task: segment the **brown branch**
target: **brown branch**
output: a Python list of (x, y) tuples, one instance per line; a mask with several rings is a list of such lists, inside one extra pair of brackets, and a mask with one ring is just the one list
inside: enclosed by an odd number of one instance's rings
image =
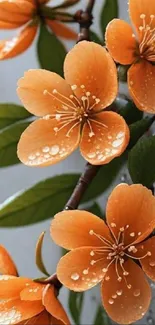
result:
[(89, 41), (90, 39), (90, 32), (89, 30), (91, 25), (93, 21), (93, 19), (92, 12), (95, 4), (95, 0), (89, 0), (86, 8), (85, 11), (81, 10), (78, 11), (75, 15), (75, 20), (79, 23), (80, 27), (80, 31), (78, 35), (78, 38), (77, 43), (81, 41), (85, 40)]

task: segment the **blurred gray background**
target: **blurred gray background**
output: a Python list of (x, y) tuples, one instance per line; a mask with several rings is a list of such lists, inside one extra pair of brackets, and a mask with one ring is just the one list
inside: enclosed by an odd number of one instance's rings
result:
[[(0, 243), (4, 245), (10, 252), (18, 267), (19, 273), (24, 276), (36, 277), (40, 276), (34, 261), (35, 245), (39, 235), (43, 230), (47, 230), (47, 232), (44, 243), (44, 254), (45, 262), (50, 273), (55, 272), (56, 264), (59, 259), (61, 252), (59, 248), (54, 244), (50, 238), (49, 233), (50, 220), (31, 226), (20, 228), (4, 229), (0, 229)], [(77, 151), (64, 161), (52, 167), (40, 168), (30, 168), (21, 164), (11, 167), (0, 169), (0, 203), (1, 203), (10, 196), (23, 189), (31, 186), (39, 181), (49, 177), (67, 172), (81, 172), (85, 164), (84, 160)], [(27, 70), (31, 68), (39, 68), (35, 50), (37, 37), (32, 46), (23, 54), (13, 59), (0, 62), (0, 103), (5, 102), (20, 103), (16, 94), (16, 87), (17, 81), (23, 74)], [(92, 318), (96, 309), (98, 301), (100, 303), (99, 288), (95, 288), (86, 294), (86, 299), (85, 306), (83, 311), (82, 324), (92, 324)], [(100, 32), (98, 19), (104, 0), (97, 0), (94, 11), (94, 21), (93, 28), (99, 35)], [(120, 17), (128, 20), (127, 7), (127, 0), (119, 0), (120, 8)], [(4, 39), (15, 34), (16, 31), (0, 31), (0, 39)], [(67, 290), (63, 289), (60, 296), (64, 305), (67, 306)], [(152, 325), (154, 321), (150, 318), (145, 321), (141, 321), (140, 324), (148, 324)], [(79, 3), (73, 10), (77, 8), (82, 8), (86, 5), (87, 1), (83, 0), (80, 7)], [(66, 44), (68, 49), (74, 45), (71, 41)], [(53, 0), (52, 5), (62, 2), (58, 0)], [(105, 199), (100, 199), (101, 204), (104, 204)], [(75, 30), (78, 26), (74, 26)]]

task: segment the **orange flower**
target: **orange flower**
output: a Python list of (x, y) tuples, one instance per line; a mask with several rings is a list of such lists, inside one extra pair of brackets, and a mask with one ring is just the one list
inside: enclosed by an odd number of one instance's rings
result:
[(125, 149), (129, 141), (129, 130), (123, 118), (119, 115), (113, 112), (108, 111), (102, 112), (102, 110), (111, 104), (115, 99), (117, 92), (117, 76), (115, 64), (106, 50), (102, 47), (92, 42), (83, 41), (76, 45), (65, 58), (64, 69), (66, 81), (57, 74), (43, 70), (30, 70), (18, 81), (18, 95), (28, 111), (42, 118), (32, 123), (22, 135), (18, 145), (18, 155), (20, 160), (25, 164), (29, 166), (44, 166), (54, 164), (64, 159), (68, 156), (80, 145), (81, 153), (86, 160), (95, 165), (107, 163), (122, 153)]
[[(133, 185), (121, 184), (114, 189), (109, 198), (106, 210), (107, 218), (107, 226), (103, 220), (88, 212), (84, 211), (64, 211), (57, 214), (51, 225), (51, 235), (54, 241), (59, 245), (71, 251), (61, 258), (57, 267), (57, 275), (59, 280), (68, 288), (75, 291), (83, 291), (92, 288), (101, 281), (101, 291), (103, 304), (107, 312), (112, 319), (120, 324), (129, 324), (142, 318), (149, 306), (151, 298), (151, 290), (143, 272), (155, 282), (155, 237), (145, 240), (155, 227), (155, 198), (149, 190), (141, 185)], [(143, 268), (136, 264), (138, 260)]]
[(154, 89), (155, 83), (155, 65), (154, 67), (155, 59), (155, 0), (146, 0), (129, 0), (129, 11), (131, 20), (135, 28), (135, 34), (129, 24), (123, 20), (117, 19), (112, 20), (107, 27), (106, 34), (106, 45), (112, 56), (116, 61), (124, 65), (131, 65), (128, 71), (128, 85), (130, 93), (137, 107), (141, 110), (150, 113), (155, 113), (155, 93)]
[(16, 268), (10, 256), (3, 246), (0, 246), (0, 272), (4, 274), (0, 276), (0, 324), (18, 324), (16, 323), (24, 324), (42, 324), (46, 325), (55, 324), (70, 324), (67, 316), (62, 306), (56, 297), (54, 287), (51, 285), (45, 285), (37, 283), (32, 280), (28, 278), (20, 277), (16, 277), (17, 273)]
[[(39, 17), (37, 13), (37, 9), (38, 9), (36, 5), (37, 1), (33, 0), (0, 0), (0, 29), (12, 29), (24, 26), (24, 28), (20, 31), (18, 35), (9, 40), (4, 40), (0, 41), (0, 60), (7, 59), (14, 57), (20, 54), (26, 50), (30, 46), (34, 39), (37, 32), (39, 21)], [(62, 23), (53, 20), (45, 19), (45, 21), (52, 31), (58, 36), (62, 37), (66, 39), (71, 39), (76, 40), (77, 34)], [(44, 0), (38, 0), (38, 3), (42, 4), (48, 1)]]

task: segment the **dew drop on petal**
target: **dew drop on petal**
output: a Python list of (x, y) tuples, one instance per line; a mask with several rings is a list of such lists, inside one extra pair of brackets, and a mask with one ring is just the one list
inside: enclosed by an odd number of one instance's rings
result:
[(140, 290), (138, 289), (136, 289), (133, 294), (135, 297), (141, 296), (140, 295)]
[(148, 264), (153, 267), (155, 266), (155, 261), (152, 261)]
[(90, 153), (86, 156), (91, 159), (96, 157), (96, 153)]
[(51, 147), (50, 149), (50, 153), (53, 157), (54, 156), (58, 154), (60, 149), (58, 145), (55, 145)]
[(80, 277), (78, 273), (74, 273), (71, 275), (71, 279), (75, 281), (77, 281)]
[(109, 299), (108, 303), (109, 301), (109, 305), (110, 303), (111, 305), (115, 302), (114, 301), (113, 299)]
[(48, 153), (50, 149), (48, 146), (46, 146), (42, 149), (43, 153)]
[(118, 296), (121, 296), (123, 292), (122, 290), (117, 290), (116, 292)]

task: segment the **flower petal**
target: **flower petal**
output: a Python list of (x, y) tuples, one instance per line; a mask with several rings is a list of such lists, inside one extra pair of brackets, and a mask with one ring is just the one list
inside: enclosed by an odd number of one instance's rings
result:
[(20, 54), (26, 50), (31, 44), (34, 39), (35, 36), (37, 31), (37, 27), (36, 25), (34, 26), (28, 26), (21, 31), (18, 36), (13, 38), (10, 40), (1, 41), (0, 44), (0, 60), (8, 59), (16, 56)]
[(26, 165), (31, 166), (45, 166), (54, 164), (64, 159), (72, 153), (77, 147), (79, 143), (80, 135), (80, 127), (78, 126), (73, 129), (70, 133), (70, 136), (67, 136), (67, 134), (70, 130), (74, 123), (71, 123), (67, 126), (62, 129), (61, 131), (55, 132), (55, 129), (61, 127), (61, 126), (56, 119), (51, 120), (39, 119), (32, 123), (23, 133), (18, 144), (18, 156), (21, 161)]
[(155, 112), (155, 93), (153, 85), (154, 85), (155, 81), (155, 66), (148, 62), (144, 60), (138, 63), (134, 64), (128, 71), (128, 85), (130, 93), (131, 96), (136, 105), (139, 109), (148, 113), (150, 113), (154, 114)]
[(82, 131), (82, 135), (81, 139), (80, 148), (82, 156), (89, 162), (94, 165), (100, 165), (108, 163), (113, 159), (121, 155), (125, 150), (129, 142), (129, 129), (125, 121), (119, 114), (112, 112), (103, 112), (96, 115), (92, 115), (92, 120), (90, 117), (89, 121), (91, 125), (85, 123)]
[[(151, 18), (150, 16), (155, 14), (155, 4), (154, 0), (150, 0), (148, 6), (148, 0), (129, 0), (129, 9), (130, 17), (138, 32), (139, 32), (139, 27), (142, 26), (143, 26), (143, 19), (141, 16), (141, 15), (145, 15), (145, 24), (150, 26)], [(154, 18), (151, 24), (152, 30), (155, 26), (155, 20)]]
[(24, 301), (22, 301), (18, 299), (14, 300), (12, 300), (0, 303), (0, 323), (3, 324), (16, 324), (23, 321), (33, 317), (34, 316), (40, 313), (44, 308), (44, 307), (41, 302), (35, 301), (34, 301), (32, 305), (32, 302)]
[(19, 295), (21, 290), (23, 290), (25, 286), (32, 283), (32, 280), (31, 280), (27, 278), (11, 276), (7, 275), (2, 275), (4, 276), (0, 276), (0, 299), (8, 299), (15, 298)]
[[(64, 105), (67, 106), (67, 104), (73, 106), (69, 98), (73, 93), (71, 89), (67, 84), (65, 80), (57, 74), (52, 72), (41, 69), (37, 69), (35, 70), (30, 70), (25, 73), (23, 78), (19, 79), (17, 92), (20, 99), (28, 111), (37, 116), (44, 116), (52, 113), (56, 113), (57, 108), (63, 110)], [(59, 94), (53, 94), (53, 90), (57, 90)], [(45, 91), (49, 92), (45, 96)]]
[(57, 275), (60, 282), (65, 286), (71, 290), (79, 292), (84, 291), (90, 289), (96, 285), (102, 280), (104, 276), (104, 272), (102, 270), (108, 266), (109, 262), (107, 259), (107, 255), (102, 255), (95, 253), (92, 257), (92, 253), (94, 253), (95, 249), (94, 247), (81, 247), (71, 251), (61, 258), (58, 264), (57, 269)]
[(1, 245), (0, 246), (0, 272), (1, 274), (17, 276), (17, 270), (15, 265), (11, 257), (6, 249)]
[[(129, 274), (126, 278), (127, 283), (123, 278), (121, 282), (117, 281), (117, 276), (114, 263), (112, 264), (108, 271), (107, 276), (109, 276), (109, 281), (104, 281), (102, 284), (102, 299), (104, 307), (110, 317), (114, 321), (120, 324), (130, 324), (142, 318), (147, 311), (150, 303), (151, 297), (151, 290), (142, 270), (138, 265), (131, 260), (128, 260), (124, 265), (125, 270), (129, 272)], [(127, 284), (130, 285), (128, 289)], [(118, 271), (121, 272), (120, 268)]]
[(16, 0), (10, 0), (12, 1), (5, 0), (1, 0), (0, 3), (0, 20), (10, 23), (17, 24), (20, 26), (27, 22), (31, 19), (33, 12), (35, 8), (31, 1), (21, 0), (20, 1)]
[(20, 296), (21, 300), (30, 301), (42, 300), (42, 297), (43, 291), (45, 287), (44, 285), (38, 283), (34, 283), (34, 282), (32, 283), (21, 291), (20, 294)]
[(113, 102), (117, 94), (118, 89), (117, 74), (116, 67), (109, 53), (101, 46), (97, 44), (92, 42), (82, 41), (75, 46), (67, 55), (64, 64), (64, 71), (66, 80), (72, 87), (76, 95), (80, 98), (84, 96), (88, 91), (89, 95), (90, 106), (94, 104), (94, 96), (98, 97), (94, 110), (99, 110), (108, 106)]
[(12, 23), (6, 22), (2, 20), (0, 20), (0, 29), (13, 29), (19, 27), (19, 24), (17, 23)]
[(105, 34), (106, 40), (106, 45), (111, 55), (114, 59), (115, 61), (125, 65), (131, 64), (135, 60), (137, 43), (133, 33), (133, 31), (130, 25), (126, 22), (122, 20), (118, 19), (113, 19), (108, 25), (106, 31), (106, 36)]
[[(43, 304), (48, 312), (49, 313), (57, 320), (62, 322), (62, 324), (66, 324), (66, 325), (70, 324), (68, 317), (64, 309), (59, 301), (56, 297), (55, 294), (55, 290), (53, 286), (49, 285), (48, 284), (44, 290), (43, 295)], [(58, 322), (54, 323), (57, 324), (57, 323)]]
[(115, 234), (117, 238), (122, 227), (124, 229), (124, 233), (125, 237), (124, 240), (125, 244), (138, 243), (145, 239), (153, 230), (155, 226), (155, 198), (152, 194), (151, 190), (149, 190), (145, 187), (139, 184), (134, 185), (120, 184), (113, 190), (108, 200), (106, 212), (108, 225)]
[(51, 29), (56, 36), (61, 37), (68, 40), (76, 40), (77, 38), (77, 34), (76, 32), (65, 25), (64, 24), (57, 21), (46, 19), (46, 22), (47, 24)]
[(50, 321), (50, 316), (47, 311), (44, 311), (39, 314), (40, 315), (34, 316), (34, 317), (27, 320), (19, 323), (21, 324), (19, 325), (52, 325)]
[(73, 249), (84, 246), (101, 246), (102, 241), (95, 236), (90, 235), (90, 230), (93, 230), (96, 234), (100, 235), (109, 240), (111, 240), (111, 236), (108, 228), (103, 220), (91, 213), (86, 211), (76, 210), (70, 211), (63, 211), (55, 215), (54, 219), (52, 220), (51, 227), (51, 236), (57, 245), (61, 246), (68, 250)]
[(137, 257), (141, 256), (145, 256), (149, 251), (151, 253), (151, 257), (149, 254), (148, 256), (144, 258), (139, 260), (146, 275), (154, 281), (155, 281), (155, 237), (153, 237), (138, 245), (136, 245), (136, 249), (138, 250), (137, 254), (133, 254), (137, 256)]

